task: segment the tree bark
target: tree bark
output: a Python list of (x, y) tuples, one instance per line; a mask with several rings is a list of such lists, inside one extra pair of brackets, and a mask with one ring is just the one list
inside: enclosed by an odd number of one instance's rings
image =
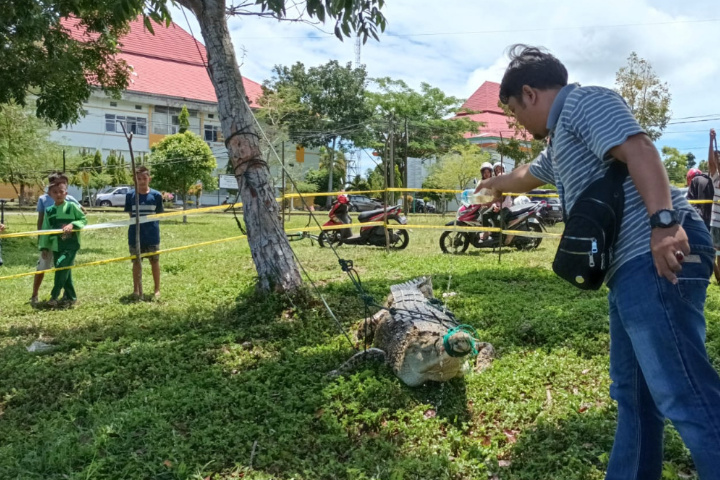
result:
[(180, 4), (191, 10), (197, 16), (207, 53), (208, 72), (215, 89), (222, 128), (228, 153), (238, 185), (243, 205), (243, 214), (246, 225), (249, 245), (258, 276), (258, 288), (262, 291), (294, 292), (302, 285), (302, 279), (287, 238), (279, 222), (279, 207), (269, 181), (270, 175), (268, 166), (262, 157), (258, 133), (246, 97), (241, 75), (225, 19), (225, 2), (221, 0), (178, 0)]

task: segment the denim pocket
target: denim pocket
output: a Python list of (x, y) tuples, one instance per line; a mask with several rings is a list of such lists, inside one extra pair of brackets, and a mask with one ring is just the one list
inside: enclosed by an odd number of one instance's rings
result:
[(676, 286), (678, 290), (679, 295), (683, 301), (698, 309), (703, 310), (707, 287), (709, 283), (710, 276), (713, 271), (714, 249), (705, 245), (691, 245), (691, 253), (682, 264), (682, 270), (677, 274), (678, 282)]

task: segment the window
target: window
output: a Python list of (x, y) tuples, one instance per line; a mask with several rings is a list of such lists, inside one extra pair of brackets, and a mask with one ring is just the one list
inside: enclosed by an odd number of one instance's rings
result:
[(208, 118), (210, 119), (214, 119), (214, 114), (208, 114)]
[[(180, 108), (164, 106), (153, 106), (154, 113), (152, 124), (152, 132), (156, 134), (165, 135), (178, 133), (179, 129), (179, 115), (182, 109)], [(189, 130), (200, 135), (199, 119), (197, 110), (188, 110), (190, 118), (190, 125)]]
[(121, 123), (124, 123), (127, 131), (137, 135), (147, 135), (147, 119), (142, 117), (126, 116), (122, 115), (106, 114), (105, 117), (105, 131), (108, 132), (123, 133), (123, 128)]
[(142, 110), (142, 106), (140, 105), (135, 105), (135, 109), (138, 110)]
[(117, 107), (117, 102), (110, 102), (110, 106), (113, 107)]
[(220, 126), (217, 125), (205, 124), (204, 129), (204, 138), (206, 142), (221, 142), (223, 139)]

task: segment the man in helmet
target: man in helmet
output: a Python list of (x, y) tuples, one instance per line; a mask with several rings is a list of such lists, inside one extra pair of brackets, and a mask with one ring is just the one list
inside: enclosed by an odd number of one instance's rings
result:
[[(698, 168), (691, 168), (686, 175), (688, 189), (687, 196), (688, 200), (712, 200), (714, 196), (714, 189), (711, 178), (703, 173)], [(701, 204), (691, 204), (703, 219), (709, 230), (710, 228), (711, 217), (712, 209), (712, 203), (705, 203)]]
[(505, 169), (503, 164), (501, 162), (497, 162), (493, 165), (493, 170), (496, 177), (505, 173)]
[[(495, 176), (505, 175), (505, 168), (501, 162), (497, 162), (493, 165), (493, 169)], [(507, 195), (500, 206), (500, 208), (508, 208), (513, 206), (513, 200), (511, 196)], [(499, 212), (499, 208), (494, 210)]]

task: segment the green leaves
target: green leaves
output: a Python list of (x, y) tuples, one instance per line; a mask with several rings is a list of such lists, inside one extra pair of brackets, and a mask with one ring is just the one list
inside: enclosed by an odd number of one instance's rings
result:
[(300, 144), (314, 147), (327, 145), (335, 138), (356, 141), (364, 135), (366, 123), (370, 120), (371, 112), (365, 100), (366, 74), (364, 67), (355, 68), (349, 63), (343, 66), (334, 60), (324, 65), (307, 69), (299, 62), (291, 66), (275, 66), (273, 78), (264, 84), (265, 93), (260, 104), (276, 104), (276, 123), (287, 127), (291, 139)]
[[(38, 97), (35, 106), (38, 117), (49, 120), (59, 126), (76, 122), (82, 113), (82, 105), (96, 85), (110, 95), (117, 95), (126, 88), (129, 78), (127, 64), (114, 56), (118, 51), (118, 39), (126, 30), (130, 21), (141, 15), (146, 27), (152, 32), (151, 20), (168, 22), (170, 17), (165, 0), (120, 0), (116, 2), (63, 0), (0, 0), (0, 33), (4, 48), (0, 50), (0, 84), (4, 85), (0, 92), (0, 103), (14, 102), (24, 106), (29, 92)], [(79, 19), (79, 30), (64, 28), (61, 21), (68, 18)], [(80, 41), (72, 36), (82, 31), (88, 32)]]
[(616, 92), (624, 98), (638, 122), (646, 131), (649, 137), (654, 141), (660, 138), (670, 119), (671, 112), (669, 108), (671, 97), (667, 83), (662, 83), (655, 73), (651, 64), (638, 56), (636, 52), (632, 52), (628, 58), (628, 64), (624, 67), (620, 68), (616, 74)]
[(151, 149), (150, 164), (153, 188), (176, 193), (184, 197), (192, 185), (201, 182), (205, 190), (214, 190), (217, 181), (212, 174), (217, 165), (216, 161), (209, 146), (198, 136), (189, 130), (185, 132), (167, 136)]

